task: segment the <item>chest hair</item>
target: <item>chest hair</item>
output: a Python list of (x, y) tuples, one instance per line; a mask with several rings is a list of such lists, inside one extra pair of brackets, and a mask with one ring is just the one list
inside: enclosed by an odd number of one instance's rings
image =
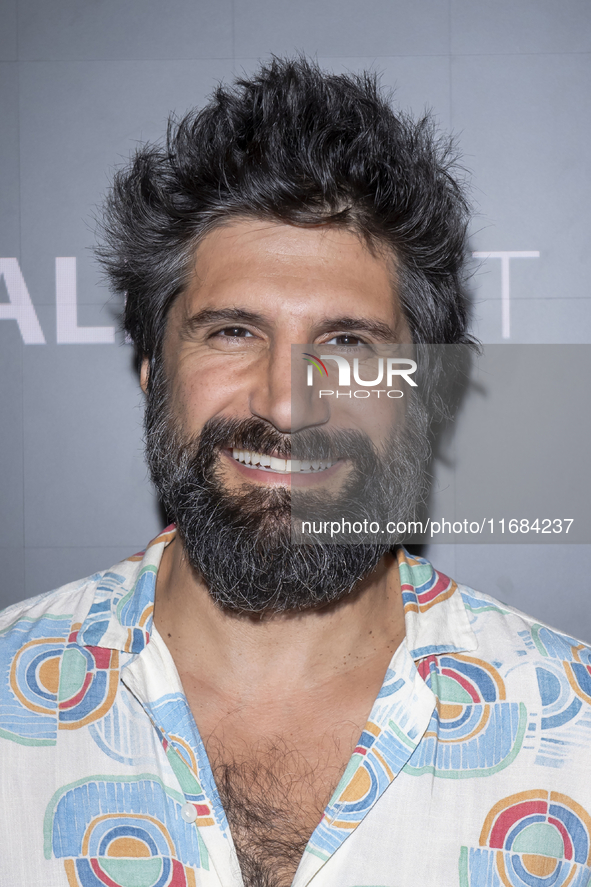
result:
[(256, 749), (238, 753), (234, 750), (230, 758), (227, 750), (210, 740), (207, 750), (221, 801), (227, 816), (241, 869), (245, 887), (289, 887), (309, 839), (319, 821), (348, 761), (350, 748), (343, 753), (338, 742), (333, 742), (332, 747), (306, 757), (282, 739), (260, 743)]

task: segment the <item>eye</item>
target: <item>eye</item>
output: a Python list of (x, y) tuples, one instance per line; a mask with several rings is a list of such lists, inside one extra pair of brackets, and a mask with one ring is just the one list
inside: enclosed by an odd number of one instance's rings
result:
[(366, 344), (357, 336), (350, 334), (341, 334), (333, 337), (324, 344), (344, 347), (354, 347)]
[(240, 338), (253, 337), (253, 334), (245, 328), (237, 326), (232, 327), (227, 327), (217, 331), (212, 335), (227, 338)]

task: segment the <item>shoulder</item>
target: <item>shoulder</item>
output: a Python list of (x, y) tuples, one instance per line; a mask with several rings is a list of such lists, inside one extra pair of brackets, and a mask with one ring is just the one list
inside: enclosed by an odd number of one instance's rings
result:
[(588, 800), (591, 796), (591, 783), (581, 786), (580, 773), (588, 769), (588, 751), (591, 740), (591, 651), (588, 645), (490, 596), (461, 585), (458, 589), (473, 634), (472, 643), (461, 650), (451, 650), (423, 658), (418, 664), (418, 672), (436, 696), (436, 706), (426, 742), (406, 770), (414, 775), (428, 772), (454, 779), (489, 776), (504, 772), (507, 777), (506, 792), (546, 787)]
[(73, 630), (78, 629), (96, 608), (110, 610), (111, 599), (117, 590), (124, 591), (130, 574), (129, 562), (125, 561), (106, 570), (67, 584), (59, 588), (15, 604), (0, 612), (0, 664), (14, 657), (23, 646), (32, 644), (39, 646), (43, 639), (67, 642)]
[(92, 603), (94, 578), (90, 577), (12, 606), (0, 613), (0, 740), (8, 740), (20, 746), (34, 746), (54, 745), (56, 741), (58, 698), (62, 658), (71, 636), (76, 619), (80, 622)]
[[(127, 653), (139, 653), (148, 641), (152, 618), (156, 577), (163, 549), (174, 537), (174, 528), (167, 528), (160, 535), (150, 542), (146, 549), (130, 556), (109, 568), (63, 586), (55, 590), (13, 605), (0, 613), (0, 694), (2, 690), (2, 670), (12, 659), (16, 659), (25, 646), (30, 648), (27, 657), (32, 656), (41, 668), (39, 656), (50, 657), (50, 650), (33, 649), (48, 641), (49, 646), (79, 645), (88, 648), (97, 646)], [(32, 667), (27, 666), (28, 679), (35, 680)], [(46, 666), (43, 671), (47, 675), (50, 669)]]
[(565, 751), (569, 742), (578, 743), (584, 738), (586, 744), (591, 738), (591, 649), (589, 645), (485, 594), (460, 586), (460, 590), (478, 645), (474, 657), (493, 674), (503, 699), (524, 702), (529, 712), (537, 716), (529, 718), (532, 724), (537, 719), (540, 733), (545, 739), (548, 757), (554, 760), (561, 750)]
[(107, 676), (115, 674), (119, 652), (91, 646), (95, 637), (102, 636), (110, 624), (113, 601), (119, 600), (126, 589), (126, 566), (124, 562), (115, 567), (14, 605), (0, 613), (0, 739), (22, 746), (47, 746), (56, 744), (58, 729), (78, 729), (74, 725), (86, 723), (98, 705), (113, 688), (113, 681)]
[(0, 612), (0, 651), (6, 650), (7, 644), (17, 636), (21, 637), (27, 634), (36, 633), (36, 626), (45, 625), (50, 632), (53, 627), (57, 630), (66, 623), (70, 624), (74, 616), (89, 608), (92, 602), (96, 588), (103, 574), (99, 573), (70, 583), (59, 588), (12, 605)]
[(563, 661), (577, 662), (584, 658), (588, 663), (591, 649), (588, 644), (488, 595), (459, 584), (458, 589), (469, 617), (481, 651), (495, 656), (517, 654), (525, 655), (531, 660), (540, 660), (557, 659)]

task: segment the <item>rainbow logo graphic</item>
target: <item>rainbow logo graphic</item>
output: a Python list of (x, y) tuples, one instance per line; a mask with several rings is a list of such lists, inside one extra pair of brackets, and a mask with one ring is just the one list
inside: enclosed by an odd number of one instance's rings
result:
[(312, 383), (313, 368), (315, 368), (320, 372), (321, 376), (328, 376), (328, 371), (323, 361), (318, 357), (309, 353), (303, 353), (303, 358), (308, 364), (308, 377), (307, 381), (310, 386)]
[(461, 848), (460, 867), (460, 887), (552, 887), (587, 887), (591, 873), (591, 817), (580, 805), (565, 795), (544, 790), (532, 790), (509, 796), (498, 802), (488, 813), (482, 829), (478, 848)]

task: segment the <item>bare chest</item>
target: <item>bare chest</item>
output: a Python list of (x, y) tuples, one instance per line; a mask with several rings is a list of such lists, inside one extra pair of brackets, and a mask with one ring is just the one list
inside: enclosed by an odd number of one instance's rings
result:
[(320, 820), (327, 804), (348, 762), (356, 740), (342, 735), (300, 748), (280, 737), (265, 737), (252, 744), (220, 742), (219, 738), (211, 736), (206, 746), (221, 801), (226, 813), (242, 871), (245, 887), (289, 887), (309, 839)]
[(345, 770), (369, 716), (386, 668), (379, 663), (373, 671), (367, 670), (355, 681), (350, 672), (330, 683), (281, 694), (266, 687), (244, 687), (231, 697), (220, 695), (214, 687), (186, 674), (180, 674), (187, 699), (204, 742), (222, 804), (226, 814), (241, 868), (245, 887), (289, 887), (308, 842)]

